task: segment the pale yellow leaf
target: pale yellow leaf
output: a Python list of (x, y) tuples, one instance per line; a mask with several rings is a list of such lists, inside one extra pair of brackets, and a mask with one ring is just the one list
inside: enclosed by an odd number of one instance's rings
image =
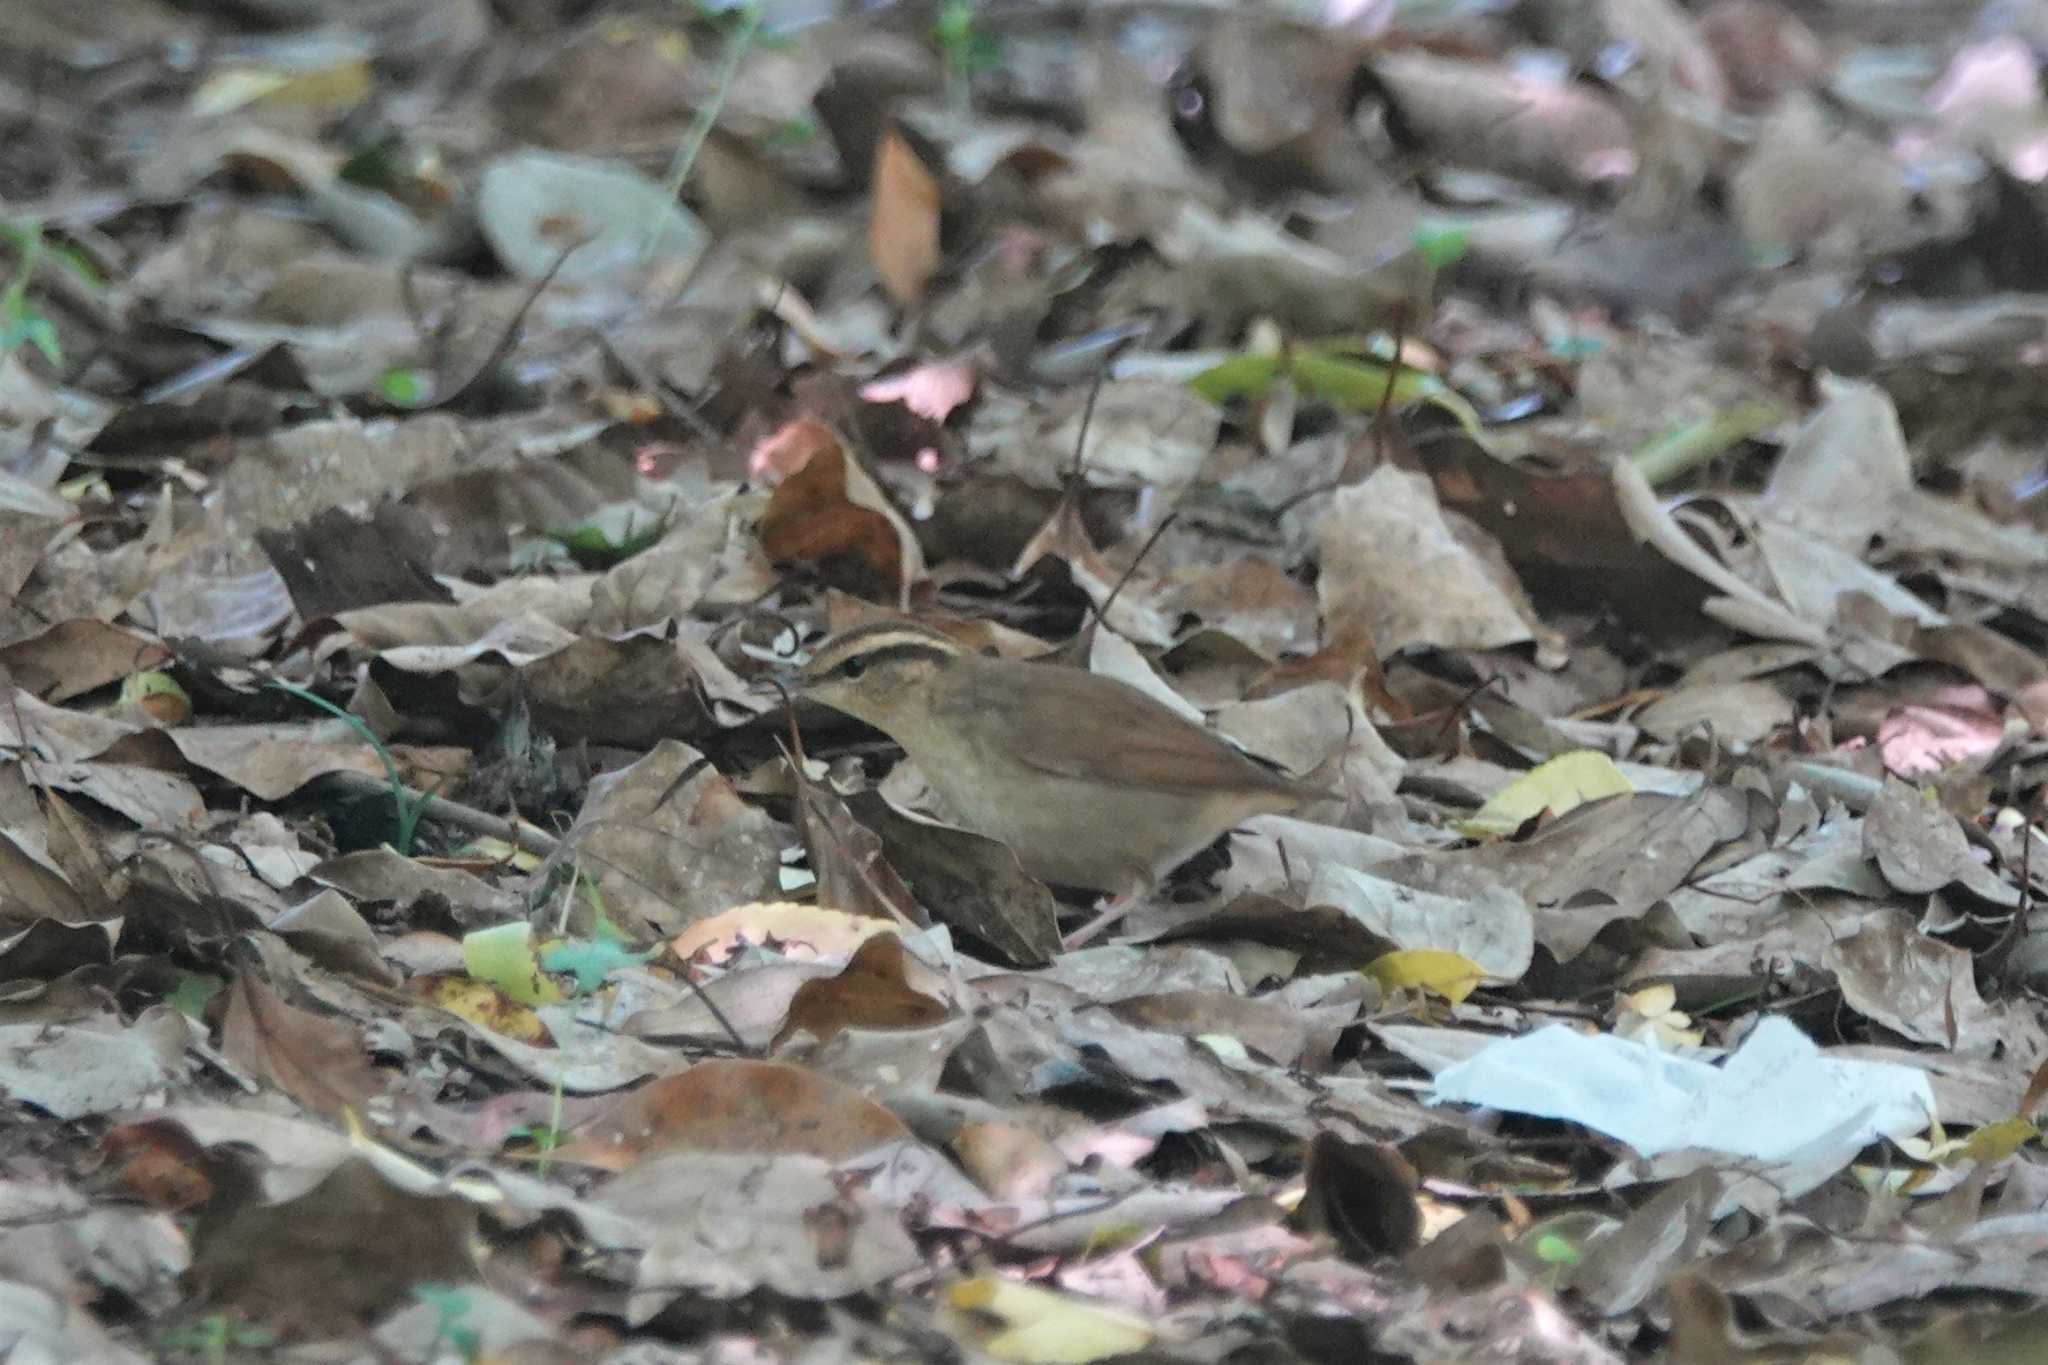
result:
[(991, 1332), (973, 1332), (974, 1321), (963, 1317), (955, 1325), (972, 1336), (980, 1351), (997, 1359), (1028, 1365), (1081, 1365), (1138, 1351), (1151, 1343), (1155, 1334), (1148, 1321), (1124, 1310), (1012, 1280), (985, 1275), (953, 1285), (946, 1296), (949, 1305), (963, 1314), (971, 1312), (994, 1318), (1003, 1325)]
[(1631, 793), (1633, 788), (1611, 759), (1598, 751), (1584, 750), (1570, 752), (1544, 763), (1497, 791), (1474, 815), (1454, 826), (1460, 833), (1476, 836), (1509, 834), (1545, 811), (1556, 817), (1586, 802), (1605, 797)]
[(1460, 954), (1438, 949), (1407, 949), (1388, 953), (1365, 967), (1364, 972), (1387, 990), (1422, 989), (1441, 996), (1454, 1004), (1462, 1002), (1485, 978), (1485, 972), (1478, 964)]

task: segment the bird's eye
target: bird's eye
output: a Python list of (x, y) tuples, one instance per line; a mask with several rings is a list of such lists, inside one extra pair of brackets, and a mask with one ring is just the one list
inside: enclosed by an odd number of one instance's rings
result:
[(1202, 91), (1194, 85), (1188, 85), (1180, 89), (1175, 95), (1175, 116), (1183, 121), (1192, 122), (1204, 115), (1205, 99)]
[(843, 662), (837, 671), (843, 676), (849, 679), (857, 679), (865, 672), (867, 661), (863, 656), (856, 656)]

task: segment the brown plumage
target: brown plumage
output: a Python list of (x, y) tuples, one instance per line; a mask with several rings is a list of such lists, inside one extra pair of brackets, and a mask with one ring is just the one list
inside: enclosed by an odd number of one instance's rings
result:
[(902, 745), (955, 821), (1009, 844), (1030, 874), (1054, 883), (1118, 893), (1149, 889), (1166, 872), (1249, 816), (1292, 809), (1325, 793), (1260, 765), (1221, 737), (1120, 681), (1071, 668), (982, 656), (929, 627), (906, 621), (875, 624), (843, 633), (821, 645), (801, 674), (800, 694), (872, 724)]

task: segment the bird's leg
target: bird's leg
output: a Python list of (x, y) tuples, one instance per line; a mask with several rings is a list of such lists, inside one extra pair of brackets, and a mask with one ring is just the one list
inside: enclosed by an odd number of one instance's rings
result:
[(1095, 917), (1063, 938), (1062, 950), (1071, 951), (1085, 946), (1125, 918), (1151, 888), (1150, 879), (1139, 879), (1133, 888), (1102, 900)]

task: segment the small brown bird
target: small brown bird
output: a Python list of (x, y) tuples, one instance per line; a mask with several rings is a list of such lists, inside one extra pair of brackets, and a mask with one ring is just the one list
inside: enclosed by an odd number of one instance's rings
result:
[(901, 745), (958, 824), (1011, 846), (1026, 872), (1047, 882), (1122, 895), (1151, 890), (1167, 872), (1250, 816), (1287, 811), (1329, 793), (1266, 768), (1219, 736), (1121, 681), (1067, 667), (983, 656), (929, 627), (903, 620), (843, 632), (820, 646), (802, 671), (797, 693), (882, 729)]

